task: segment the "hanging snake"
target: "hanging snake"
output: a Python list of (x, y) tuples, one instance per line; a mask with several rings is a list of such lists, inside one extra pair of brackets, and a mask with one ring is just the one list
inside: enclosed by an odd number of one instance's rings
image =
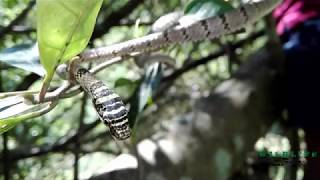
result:
[(109, 126), (111, 135), (118, 140), (124, 140), (131, 136), (127, 114), (128, 112), (120, 97), (109, 88), (101, 81), (92, 75), (91, 75), (89, 71), (78, 65), (83, 62), (107, 60), (113, 58), (131, 55), (134, 53), (141, 53), (156, 50), (160, 48), (171, 44), (192, 41), (197, 41), (216, 38), (235, 32), (244, 28), (248, 25), (253, 23), (260, 19), (267, 14), (281, 2), (281, 0), (259, 0), (254, 2), (250, 2), (220, 15), (212, 17), (192, 23), (188, 25), (178, 25), (163, 31), (150, 34), (146, 36), (109, 46), (85, 51), (79, 55), (77, 59), (70, 64), (74, 64), (69, 69), (74, 78), (91, 97), (95, 108), (100, 118), (105, 124)]

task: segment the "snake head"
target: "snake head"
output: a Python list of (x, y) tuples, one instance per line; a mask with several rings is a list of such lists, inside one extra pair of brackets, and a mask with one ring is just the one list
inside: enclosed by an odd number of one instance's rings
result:
[(110, 131), (110, 133), (115, 140), (124, 140), (130, 137), (131, 133), (131, 131), (129, 125), (128, 116), (128, 111), (127, 109), (119, 97), (110, 91), (111, 92), (107, 92), (107, 90), (104, 90), (104, 94), (98, 98), (94, 99), (93, 102), (98, 113), (99, 117), (102, 121), (105, 124), (109, 127)]
[(123, 127), (119, 127), (111, 126), (109, 124), (110, 132), (110, 133), (115, 140), (124, 140), (130, 137), (131, 133), (131, 131), (128, 123), (127, 123), (122, 126)]

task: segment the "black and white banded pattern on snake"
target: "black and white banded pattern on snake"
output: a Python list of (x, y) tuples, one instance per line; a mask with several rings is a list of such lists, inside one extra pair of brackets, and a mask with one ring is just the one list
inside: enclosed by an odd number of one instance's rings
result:
[(105, 124), (109, 126), (110, 132), (113, 137), (118, 140), (123, 140), (129, 138), (131, 133), (129, 126), (128, 118), (127, 116), (128, 112), (125, 106), (120, 97), (109, 88), (101, 81), (95, 77), (86, 69), (82, 68), (80, 66), (74, 69), (75, 73), (74, 75), (77, 81), (81, 86), (91, 97), (95, 108), (99, 116), (100, 120)]

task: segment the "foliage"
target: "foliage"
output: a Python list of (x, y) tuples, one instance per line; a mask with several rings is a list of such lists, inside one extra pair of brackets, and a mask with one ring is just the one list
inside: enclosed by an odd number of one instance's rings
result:
[(185, 9), (185, 14), (194, 14), (197, 18), (199, 20), (214, 16), (219, 15), (225, 12), (233, 9), (233, 7), (228, 3), (222, 0), (192, 0)]
[(2, 61), (18, 68), (24, 69), (24, 70), (32, 72), (41, 76), (45, 76), (45, 72), (43, 68), (40, 64), (39, 57), (38, 46), (35, 44), (23, 44), (5, 49), (1, 52), (0, 53), (0, 61)]
[[(37, 0), (37, 40), (39, 44), (40, 58), (42, 64), (47, 72), (44, 82), (43, 91), (47, 91), (46, 90), (58, 65), (66, 62), (79, 53), (86, 47), (92, 34), (98, 12), (102, 4), (103, 0), (75, 0), (63, 1), (59, 0), (55, 1)], [(43, 92), (39, 95), (44, 96), (45, 92)]]

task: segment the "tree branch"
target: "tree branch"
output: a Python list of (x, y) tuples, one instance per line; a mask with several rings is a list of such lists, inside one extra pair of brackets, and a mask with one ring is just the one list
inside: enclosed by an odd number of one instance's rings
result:
[(82, 102), (80, 111), (79, 122), (78, 128), (75, 145), (74, 148), (74, 180), (78, 180), (79, 179), (78, 174), (79, 176), (79, 162), (81, 147), (81, 141), (82, 131), (84, 124), (84, 119), (86, 115), (86, 109), (85, 109), (87, 102), (87, 94), (84, 94), (82, 98)]
[[(180, 76), (186, 72), (199, 66), (207, 63), (212, 60), (224, 55), (226, 52), (226, 50), (225, 49), (221, 49), (216, 52), (207, 56), (197, 60), (193, 60), (189, 63), (185, 65), (181, 68), (175, 71), (170, 75), (162, 79), (163, 82), (168, 82), (176, 79)], [(264, 31), (259, 31), (254, 33), (247, 38), (239, 41), (230, 46), (230, 50), (234, 51), (236, 49), (242, 46), (246, 43), (255, 40), (255, 39), (264, 35)]]
[(32, 74), (27, 75), (16, 88), (16, 91), (20, 91), (28, 89), (33, 83), (39, 79), (40, 79), (40, 76), (34, 73), (30, 73)]
[[(79, 135), (78, 132), (69, 136), (65, 136), (58, 140), (54, 144), (50, 145), (45, 145), (34, 147), (28, 148), (24, 147), (20, 147), (9, 151), (10, 155), (9, 161), (15, 161), (32, 157), (40, 156), (45, 155), (52, 152), (60, 152), (65, 150), (70, 144), (75, 143), (76, 139)], [(100, 122), (100, 120), (96, 120), (96, 121), (90, 124), (84, 126), (83, 130), (81, 132), (82, 136), (94, 129)], [(3, 161), (3, 157), (1, 155), (0, 160), (1, 161)]]

